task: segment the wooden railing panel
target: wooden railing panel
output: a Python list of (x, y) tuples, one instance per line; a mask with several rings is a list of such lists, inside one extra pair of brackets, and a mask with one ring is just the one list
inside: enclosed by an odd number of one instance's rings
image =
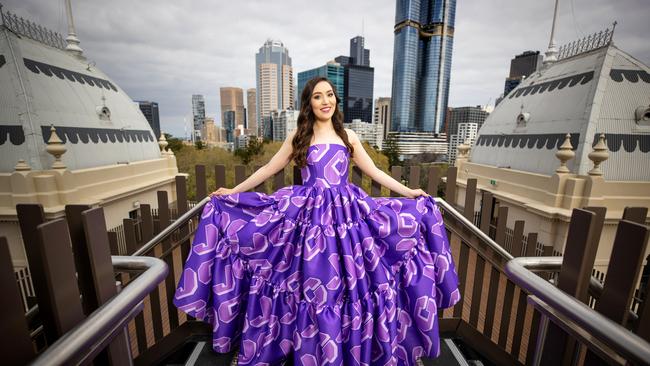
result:
[(352, 169), (352, 173), (351, 177), (352, 183), (360, 187), (362, 186), (362, 180), (363, 174), (361, 170), (358, 166), (354, 165), (353, 165)]
[(203, 198), (207, 196), (207, 192), (206, 169), (205, 165), (195, 165), (195, 177), (196, 193), (195, 200), (198, 201), (202, 200)]
[[(400, 166), (392, 166), (391, 169), (391, 176), (396, 180), (399, 182), (402, 182), (402, 167)], [(392, 197), (398, 197), (399, 195), (398, 193), (391, 190), (390, 195)]]
[[(41, 224), (37, 227), (38, 237), (38, 246), (42, 256), (44, 267), (48, 271), (45, 280), (45, 289), (49, 294), (51, 302), (47, 308), (51, 309), (57, 338), (62, 336), (85, 318), (80, 300), (80, 294), (78, 288), (73, 256), (71, 250), (70, 237), (65, 219), (58, 219)], [(44, 309), (39, 307), (39, 314), (43, 314)]]
[(463, 211), (463, 215), (469, 220), (473, 222), (474, 216), (474, 212), (476, 195), (477, 181), (474, 177), (470, 179), (467, 179), (467, 183), (465, 195), (465, 203)]
[[(115, 275), (112, 264), (105, 221), (104, 213), (102, 208), (95, 208), (83, 211), (81, 217), (82, 228), (85, 238), (87, 257), (92, 269), (90, 276), (92, 280), (94, 291), (94, 303), (99, 306), (105, 303), (118, 293), (115, 282)], [(121, 365), (128, 364), (130, 360), (128, 349), (129, 346), (127, 337), (122, 333), (115, 338), (109, 345), (106, 350), (98, 355), (95, 364), (103, 364), (105, 359), (112, 365)], [(90, 310), (95, 311), (96, 307)]]
[(494, 200), (491, 192), (487, 191), (483, 191), (482, 195), (480, 223), (479, 227), (485, 234), (489, 235), (489, 231), (491, 222), (493, 205)]
[(240, 165), (236, 165), (235, 168), (235, 186), (238, 185), (243, 182), (246, 178), (246, 166)]
[(82, 221), (82, 212), (91, 208), (87, 205), (66, 205), (65, 210), (66, 220), (72, 245), (72, 249), (77, 275), (77, 279), (82, 297), (82, 305), (84, 313), (87, 316), (98, 307), (96, 290), (93, 278), (93, 269), (91, 263), (91, 259), (87, 250), (88, 245)]
[(456, 207), (457, 206), (456, 201), (456, 189), (457, 171), (457, 167), (448, 167), (447, 173), (447, 177), (445, 193), (445, 200), (451, 204)]
[(2, 311), (0, 311), (0, 339), (4, 339), (0, 343), (0, 358), (3, 364), (10, 365), (24, 365), (29, 363), (35, 356), (22, 304), (20, 292), (14, 274), (8, 243), (5, 237), (0, 237), (0, 291), (3, 295), (2, 306)]
[(438, 186), (440, 182), (439, 172), (440, 173), (438, 168), (434, 166), (430, 166), (428, 170), (427, 175), (427, 183), (426, 192), (433, 197), (437, 196)]
[(215, 191), (219, 188), (223, 187), (227, 187), (226, 182), (225, 166), (223, 165), (216, 165), (214, 166), (215, 174), (215, 182), (214, 191)]
[(273, 183), (273, 190), (276, 191), (284, 187), (285, 185), (285, 173), (284, 169), (279, 170), (274, 176)]
[(419, 166), (415, 165), (409, 167), (409, 174), (408, 187), (412, 189), (415, 189), (420, 188), (420, 176), (421, 170)]

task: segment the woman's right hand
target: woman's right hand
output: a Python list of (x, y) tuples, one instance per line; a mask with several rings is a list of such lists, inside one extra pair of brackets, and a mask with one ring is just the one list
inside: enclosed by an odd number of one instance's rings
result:
[(218, 189), (210, 194), (210, 196), (217, 196), (233, 194), (235, 193), (234, 189), (231, 189), (222, 187)]

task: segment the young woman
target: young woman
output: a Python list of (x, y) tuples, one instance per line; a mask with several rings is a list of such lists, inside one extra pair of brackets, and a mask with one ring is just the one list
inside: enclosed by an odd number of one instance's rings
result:
[[(213, 350), (225, 353), (239, 347), (239, 365), (280, 365), (287, 359), (296, 365), (415, 365), (419, 357), (436, 357), (439, 353), (437, 310), (455, 305), (459, 301), (458, 281), (441, 215), (433, 199), (420, 189), (410, 189), (377, 168), (367, 154), (354, 131), (343, 128), (342, 115), (338, 108), (339, 100), (332, 83), (325, 78), (314, 78), (307, 83), (302, 93), (297, 130), (289, 136), (271, 161), (233, 189), (219, 188), (205, 207), (174, 300), (177, 307), (191, 316), (213, 324)], [(303, 184), (283, 188), (269, 195), (249, 191), (283, 168), (292, 160), (301, 168)], [(348, 167), (350, 158), (366, 174), (384, 186), (409, 198), (373, 198), (348, 180)]]

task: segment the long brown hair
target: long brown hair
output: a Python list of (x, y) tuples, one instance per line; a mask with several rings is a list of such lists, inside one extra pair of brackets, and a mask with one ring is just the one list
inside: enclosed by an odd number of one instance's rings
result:
[(295, 162), (297, 166), (301, 168), (305, 166), (307, 162), (307, 151), (310, 145), (313, 134), (313, 126), (315, 122), (315, 116), (311, 106), (311, 98), (313, 90), (318, 83), (322, 81), (329, 83), (336, 98), (335, 110), (332, 118), (332, 122), (335, 132), (343, 141), (349, 152), (351, 157), (353, 153), (353, 148), (343, 127), (343, 115), (339, 108), (340, 99), (336, 92), (336, 88), (330, 80), (325, 77), (315, 77), (307, 82), (301, 94), (301, 107), (297, 122), (297, 130), (292, 142), (293, 151), (291, 157)]

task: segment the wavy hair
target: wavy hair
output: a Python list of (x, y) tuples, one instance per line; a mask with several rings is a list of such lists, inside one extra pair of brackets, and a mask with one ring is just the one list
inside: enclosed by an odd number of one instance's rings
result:
[(330, 84), (336, 100), (335, 109), (332, 119), (333, 126), (336, 133), (343, 141), (349, 152), (351, 157), (353, 153), (353, 149), (343, 125), (343, 115), (339, 108), (340, 99), (336, 92), (336, 88), (330, 80), (324, 77), (316, 77), (309, 80), (306, 84), (301, 94), (301, 106), (297, 122), (297, 130), (292, 141), (293, 152), (291, 158), (300, 169), (307, 165), (307, 151), (310, 145), (313, 134), (313, 128), (316, 118), (311, 106), (311, 99), (314, 88), (319, 82), (324, 81)]

